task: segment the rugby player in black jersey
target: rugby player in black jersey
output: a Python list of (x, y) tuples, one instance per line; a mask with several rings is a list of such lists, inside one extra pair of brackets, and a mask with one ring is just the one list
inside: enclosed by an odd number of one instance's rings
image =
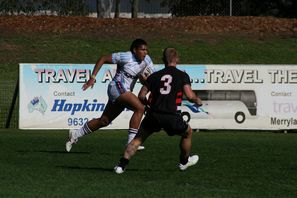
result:
[[(126, 148), (123, 156), (118, 164), (113, 170), (118, 174), (123, 173), (131, 158), (136, 152), (139, 145), (141, 145), (149, 136), (155, 132), (159, 132), (162, 128), (169, 136), (177, 135), (181, 136), (180, 145), (180, 161), (178, 168), (183, 171), (197, 163), (199, 159), (198, 155), (190, 155), (192, 140), (192, 130), (189, 124), (182, 119), (180, 108), (183, 95), (184, 94), (190, 102), (194, 103), (199, 106), (203, 105), (201, 99), (192, 91), (190, 79), (188, 74), (176, 68), (176, 67), (179, 62), (179, 56), (177, 50), (173, 48), (166, 48), (163, 53), (163, 61), (165, 65), (165, 68), (149, 76), (146, 82), (142, 87), (139, 93), (138, 97), (144, 104), (149, 105), (147, 112), (141, 124), (139, 131), (134, 139), (130, 142)], [(150, 93), (149, 101), (148, 102), (146, 95)]]

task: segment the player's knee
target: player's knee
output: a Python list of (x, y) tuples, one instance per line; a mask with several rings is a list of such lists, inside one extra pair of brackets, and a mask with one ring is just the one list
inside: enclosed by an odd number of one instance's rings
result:
[(144, 105), (140, 105), (136, 108), (136, 112), (143, 113), (144, 113), (145, 109)]
[(137, 106), (134, 110), (134, 114), (135, 113), (139, 115), (143, 115), (145, 111), (145, 107), (142, 105)]

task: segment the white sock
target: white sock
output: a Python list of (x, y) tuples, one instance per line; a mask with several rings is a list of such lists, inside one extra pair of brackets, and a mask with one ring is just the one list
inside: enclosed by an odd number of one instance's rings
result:
[(91, 131), (87, 124), (88, 123), (85, 123), (82, 128), (78, 129), (75, 134), (76, 138), (78, 138), (91, 133), (94, 131)]
[(136, 135), (138, 131), (138, 129), (129, 128), (128, 133), (128, 140), (127, 144), (128, 144), (133, 140)]

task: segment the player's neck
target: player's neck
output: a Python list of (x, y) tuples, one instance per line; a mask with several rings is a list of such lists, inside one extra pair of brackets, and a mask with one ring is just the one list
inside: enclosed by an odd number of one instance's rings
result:
[(168, 67), (176, 67), (176, 64), (170, 64), (168, 65), (166, 66)]

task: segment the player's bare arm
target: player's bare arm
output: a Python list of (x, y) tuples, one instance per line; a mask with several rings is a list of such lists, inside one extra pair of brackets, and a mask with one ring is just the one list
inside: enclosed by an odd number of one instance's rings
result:
[(199, 106), (203, 105), (202, 104), (202, 100), (195, 94), (191, 88), (192, 87), (188, 84), (186, 84), (185, 86), (184, 84), (183, 90), (184, 88), (184, 92), (186, 96), (189, 101), (194, 103), (198, 105)]
[(147, 104), (147, 100), (146, 95), (147, 95), (149, 91), (147, 87), (144, 85), (143, 85), (138, 95), (139, 100), (145, 105)]
[(104, 63), (112, 63), (112, 55), (107, 55), (100, 57), (97, 61), (92, 72), (92, 74), (89, 80), (83, 85), (82, 89), (85, 90), (89, 88), (89, 87), (93, 87), (95, 82), (96, 76), (99, 71)]

